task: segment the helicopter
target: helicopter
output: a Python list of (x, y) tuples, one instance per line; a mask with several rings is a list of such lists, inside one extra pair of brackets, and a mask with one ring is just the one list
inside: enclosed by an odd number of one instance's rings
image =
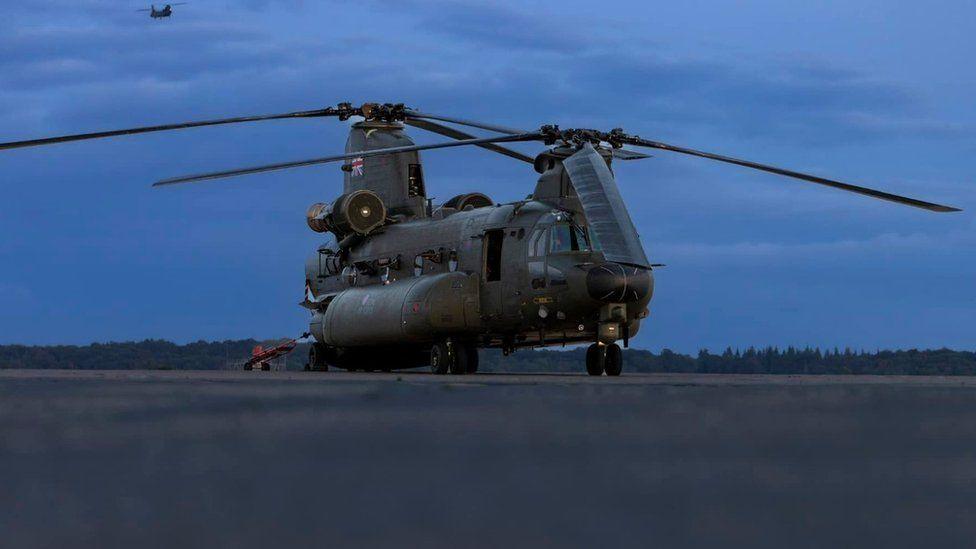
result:
[(139, 12), (150, 12), (150, 17), (153, 19), (159, 19), (171, 17), (173, 12), (172, 7), (175, 6), (188, 4), (185, 2), (180, 2), (178, 3), (166, 4), (161, 10), (157, 10), (154, 5), (147, 9), (146, 8), (137, 10)]
[[(521, 348), (588, 344), (584, 366), (588, 375), (620, 376), (624, 365), (621, 344), (626, 348), (648, 315), (657, 264), (649, 262), (613, 173), (612, 162), (649, 158), (637, 149), (661, 150), (736, 165), (935, 212), (955, 212), (959, 209), (786, 169), (642, 138), (618, 128), (606, 131), (545, 125), (527, 130), (422, 112), (398, 103), (365, 103), (357, 107), (348, 102), (315, 110), (191, 122), (0, 143), (0, 150), (151, 132), (266, 120), (332, 117), (344, 122), (352, 118), (344, 154), (164, 179), (152, 185), (160, 187), (337, 162), (342, 162), (344, 192), (332, 201), (312, 204), (304, 216), (309, 229), (326, 236), (305, 264), (305, 299), (299, 304), (309, 310), (309, 331), (313, 337), (306, 370), (386, 370), (429, 366), (434, 374), (466, 374), (478, 372), (478, 348), (497, 348), (507, 355)], [(475, 146), (530, 165), (538, 175), (533, 191), (524, 199), (500, 204), (482, 192), (462, 193), (436, 206), (428, 197), (419, 151)], [(452, 140), (419, 146), (405, 133), (408, 126), (448, 137)], [(533, 157), (504, 146), (510, 143), (537, 143), (546, 147)], [(482, 138), (469, 132), (475, 129), (492, 134)]]

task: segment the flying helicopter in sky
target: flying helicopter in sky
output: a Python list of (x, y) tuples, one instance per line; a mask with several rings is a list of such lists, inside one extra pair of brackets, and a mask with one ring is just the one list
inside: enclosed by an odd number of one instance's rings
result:
[[(620, 375), (623, 366), (620, 342), (626, 347), (648, 314), (654, 287), (653, 272), (611, 168), (613, 162), (648, 158), (634, 147), (661, 150), (732, 164), (934, 212), (955, 212), (956, 208), (772, 166), (647, 139), (618, 130), (566, 129), (551, 125), (525, 130), (423, 112), (399, 104), (341, 103), (334, 107), (278, 114), (200, 121), (1, 143), (0, 150), (141, 133), (266, 120), (332, 117), (345, 121), (353, 118), (344, 154), (165, 179), (153, 184), (158, 187), (342, 161), (344, 192), (330, 203), (314, 203), (305, 214), (309, 228), (327, 236), (305, 264), (305, 307), (310, 313), (311, 346), (307, 369), (391, 369), (429, 365), (434, 374), (477, 372), (479, 348), (501, 348), (506, 355), (519, 348), (588, 343), (585, 366), (589, 375)], [(482, 192), (467, 192), (436, 205), (428, 197), (419, 151), (473, 145), (531, 165), (539, 177), (527, 198), (501, 205)], [(407, 125), (448, 137), (453, 140), (417, 146), (405, 132)], [(504, 146), (509, 143), (542, 143), (546, 148), (533, 157)], [(481, 138), (458, 127), (474, 128), (492, 134)]]
[(178, 3), (166, 4), (162, 9), (158, 10), (152, 4), (150, 8), (139, 9), (135, 11), (142, 12), (150, 12), (150, 17), (154, 19), (159, 19), (171, 17), (173, 12), (172, 6), (188, 4), (185, 2), (180, 2)]

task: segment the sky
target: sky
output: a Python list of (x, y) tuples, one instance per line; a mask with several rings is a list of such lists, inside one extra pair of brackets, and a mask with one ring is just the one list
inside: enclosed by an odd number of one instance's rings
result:
[[(336, 2), (199, 0), (176, 8), (171, 20), (152, 21), (130, 1), (60, 0), (6, 5), (0, 23), (0, 141), (210, 118), (312, 109), (345, 101), (403, 102), (419, 110), (529, 128), (552, 122), (567, 127), (623, 128), (642, 137), (773, 164), (963, 208), (962, 214), (936, 214), (709, 161), (656, 151), (652, 159), (616, 164), (616, 176), (650, 259), (660, 264), (650, 316), (632, 345), (653, 350), (795, 345), (865, 349), (976, 348), (976, 68), (970, 56), (976, 49), (976, 5), (962, 1), (684, 1), (553, 2), (383, 1)], [(296, 336), (306, 329), (308, 313), (297, 305), (303, 295), (304, 261), (322, 239), (304, 224), (306, 206), (336, 197), (343, 186), (336, 164), (165, 189), (148, 187), (158, 178), (341, 153), (348, 126), (326, 119), (267, 122), (109, 139), (0, 152), (0, 344), (79, 344), (159, 338), (180, 341)], [(537, 175), (519, 162), (475, 148), (423, 152), (428, 193), (441, 200), (467, 191), (486, 191), (499, 203), (520, 199), (532, 190)], [(437, 142), (440, 137), (414, 130), (416, 142)], [(528, 154), (540, 151), (536, 145), (517, 145)]]

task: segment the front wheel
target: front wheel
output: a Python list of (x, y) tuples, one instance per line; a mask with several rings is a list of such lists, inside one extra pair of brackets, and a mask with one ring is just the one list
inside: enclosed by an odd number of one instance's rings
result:
[(617, 344), (611, 344), (606, 347), (606, 355), (604, 365), (605, 372), (609, 376), (619, 376), (622, 371), (622, 352), (620, 348)]
[(606, 347), (599, 344), (593, 344), (587, 349), (586, 358), (586, 369), (588, 374), (592, 376), (599, 376), (603, 374), (606, 355)]

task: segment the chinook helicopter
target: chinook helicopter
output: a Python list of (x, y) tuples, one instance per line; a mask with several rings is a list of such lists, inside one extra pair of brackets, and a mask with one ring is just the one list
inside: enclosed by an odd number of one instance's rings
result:
[[(264, 120), (333, 117), (343, 121), (359, 117), (351, 126), (344, 154), (291, 162), (164, 179), (153, 186), (165, 186), (342, 161), (344, 192), (332, 202), (312, 204), (305, 213), (309, 229), (328, 236), (305, 264), (305, 300), (300, 304), (310, 311), (311, 344), (307, 369), (389, 369), (429, 366), (434, 374), (466, 374), (478, 371), (478, 348), (500, 348), (506, 355), (519, 348), (588, 343), (585, 364), (588, 374), (618, 376), (623, 368), (622, 352), (648, 315), (654, 287), (653, 271), (611, 170), (612, 160), (635, 160), (649, 157), (627, 146), (661, 150), (737, 165), (935, 212), (953, 212), (959, 209), (767, 165), (649, 140), (617, 130), (564, 129), (551, 125), (525, 130), (420, 112), (400, 104), (340, 104), (335, 107), (271, 115), (212, 120), (3, 143), (0, 150), (113, 136)], [(531, 165), (539, 175), (533, 191), (523, 200), (502, 204), (479, 192), (458, 195), (437, 206), (428, 200), (419, 151), (474, 145)], [(452, 141), (417, 146), (405, 132), (406, 125), (450, 137)], [(533, 158), (502, 144), (538, 142), (548, 147)], [(456, 126), (492, 132), (490, 137), (477, 137)]]
[(179, 3), (166, 4), (161, 10), (157, 10), (153, 4), (150, 8), (139, 9), (135, 11), (140, 12), (150, 12), (150, 17), (153, 19), (161, 19), (171, 17), (173, 13), (172, 6), (185, 5), (187, 2), (177, 2)]

